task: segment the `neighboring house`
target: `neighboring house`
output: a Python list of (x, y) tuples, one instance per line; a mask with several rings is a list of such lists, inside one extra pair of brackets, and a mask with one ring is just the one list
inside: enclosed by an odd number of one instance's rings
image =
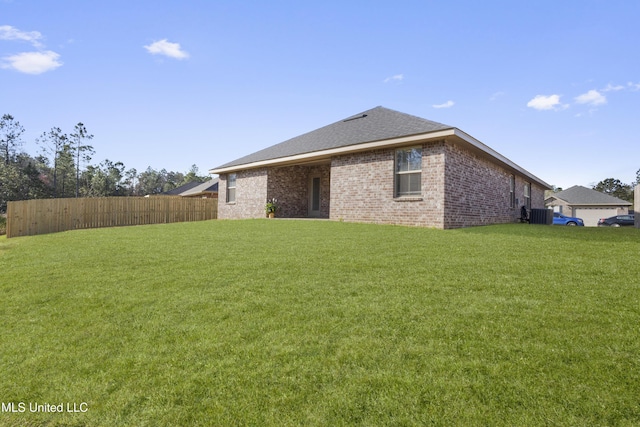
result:
[(192, 181), (171, 190), (166, 191), (160, 194), (161, 195), (176, 196), (180, 196), (180, 194), (193, 188), (203, 183), (195, 181)]
[(291, 218), (317, 217), (348, 221), (424, 226), (445, 229), (490, 224), (516, 222), (520, 216), (520, 207), (544, 208), (544, 191), (551, 188), (548, 184), (459, 129), (382, 107), (372, 109), (270, 147), (210, 170), (211, 174), (219, 174), (221, 197), (218, 210), (218, 219), (265, 217), (264, 204), (269, 199), (278, 198), (279, 210), (275, 216)]
[(628, 214), (630, 207), (632, 203), (583, 186), (574, 186), (563, 191), (549, 195), (544, 202), (546, 206), (552, 208), (555, 212), (559, 212), (569, 216), (582, 218), (586, 226), (597, 226), (598, 219), (618, 215)]
[(198, 198), (218, 198), (218, 178), (202, 182), (190, 182), (174, 189), (162, 193), (162, 195), (176, 196)]
[(200, 198), (218, 198), (218, 188), (219, 184), (217, 178), (202, 183), (192, 188), (182, 192), (179, 195), (183, 197)]

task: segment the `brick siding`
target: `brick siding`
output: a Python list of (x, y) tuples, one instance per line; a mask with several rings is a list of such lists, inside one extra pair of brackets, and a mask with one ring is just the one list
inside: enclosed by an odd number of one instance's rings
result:
[[(520, 208), (524, 203), (524, 189), (527, 182), (521, 176), (515, 175), (515, 189), (516, 205), (511, 209), (510, 204), (510, 179), (512, 172), (500, 167), (494, 163), (454, 144), (448, 143), (446, 147), (446, 153), (445, 228), (457, 228), (471, 226), (513, 222), (520, 218)], [(531, 207), (544, 208), (544, 189), (531, 186)]]
[(220, 196), (218, 206), (218, 219), (236, 219), (259, 218), (266, 216), (265, 205), (267, 198), (267, 180), (268, 174), (266, 169), (255, 169), (236, 172), (236, 201), (231, 203), (227, 202), (227, 174), (220, 175), (219, 180), (219, 192)]
[(324, 218), (329, 218), (330, 193), (329, 189), (330, 177), (331, 173), (329, 164), (324, 165), (304, 166), (294, 166), (274, 168), (269, 170), (268, 185), (267, 195), (269, 199), (274, 198), (278, 200), (279, 211), (275, 215), (279, 217), (292, 218), (302, 218), (309, 217), (310, 183), (312, 177), (320, 177), (320, 213), (318, 216)]
[(442, 228), (444, 201), (440, 190), (444, 188), (443, 172), (444, 168), (443, 143), (424, 145), (422, 160), (422, 189), (429, 189), (424, 192), (422, 197), (394, 198), (394, 167), (395, 149), (384, 149), (335, 157), (332, 161), (331, 174), (331, 211), (330, 218), (339, 220), (437, 227)]
[[(218, 218), (260, 218), (265, 216), (264, 205), (267, 199), (277, 198), (280, 209), (276, 216), (293, 218), (308, 217), (309, 211), (310, 178), (318, 175), (321, 179), (321, 217), (347, 221), (423, 226), (439, 228), (455, 228), (517, 221), (520, 216), (520, 207), (524, 202), (525, 177), (497, 165), (488, 159), (450, 142), (439, 141), (422, 144), (422, 195), (415, 197), (394, 197), (394, 171), (395, 149), (382, 149), (333, 157), (330, 164), (308, 166), (300, 165), (237, 172), (236, 203), (219, 203)], [(531, 208), (544, 208), (544, 189), (531, 183)], [(510, 176), (515, 175), (516, 206), (510, 208)], [(220, 200), (226, 200), (226, 175), (220, 175)]]

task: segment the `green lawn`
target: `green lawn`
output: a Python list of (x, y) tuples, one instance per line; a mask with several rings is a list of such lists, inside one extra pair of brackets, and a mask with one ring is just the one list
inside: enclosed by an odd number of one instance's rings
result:
[[(316, 221), (252, 220), (248, 221), (215, 221), (77, 231), (11, 239), (0, 237), (0, 381), (0, 426), (185, 426), (189, 425), (316, 426), (368, 425), (613, 426), (640, 426), (640, 230), (537, 226), (521, 224), (444, 231), (428, 229)], [(30, 405), (65, 404), (87, 411), (72, 413), (30, 412)], [(10, 413), (10, 402), (17, 411), (22, 403), (25, 412)]]

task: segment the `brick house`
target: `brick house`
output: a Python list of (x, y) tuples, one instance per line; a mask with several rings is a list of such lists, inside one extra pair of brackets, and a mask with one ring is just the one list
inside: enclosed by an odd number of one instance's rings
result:
[(220, 202), (218, 209), (218, 219), (265, 218), (264, 205), (268, 199), (277, 198), (279, 207), (277, 217), (294, 218), (316, 217), (347, 221), (425, 226), (446, 229), (518, 221), (521, 207), (544, 208), (544, 191), (551, 188), (548, 184), (459, 129), (382, 107), (372, 109), (259, 151), (212, 169), (210, 173), (219, 175)]

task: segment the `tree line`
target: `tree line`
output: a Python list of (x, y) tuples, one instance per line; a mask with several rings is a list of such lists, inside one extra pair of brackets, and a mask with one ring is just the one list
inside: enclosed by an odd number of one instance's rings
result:
[(635, 186), (640, 184), (640, 169), (636, 173), (636, 180), (629, 184), (625, 184), (618, 179), (610, 178), (601, 181), (593, 187), (593, 189), (613, 196), (629, 202), (634, 203), (634, 190)]
[(90, 164), (95, 151), (90, 143), (93, 138), (82, 121), (75, 125), (71, 133), (65, 133), (60, 127), (53, 127), (35, 139), (40, 152), (34, 156), (22, 151), (24, 128), (11, 114), (4, 114), (0, 119), (0, 213), (6, 212), (7, 201), (45, 198), (122, 196), (140, 196), (162, 193), (192, 181), (204, 181), (210, 178), (206, 175), (200, 175), (197, 166), (193, 165), (187, 173), (169, 171), (165, 169), (157, 170), (149, 166), (145, 171), (139, 172), (134, 168), (127, 169), (121, 161), (105, 160), (97, 164)]
[[(640, 168), (636, 173), (636, 180), (628, 184), (621, 181), (621, 180), (613, 178), (608, 178), (601, 181), (596, 184), (591, 184), (591, 188), (595, 190), (629, 202), (634, 203), (634, 190), (637, 185), (640, 185)], [(553, 186), (551, 193), (557, 193), (563, 191), (563, 188)]]
[[(88, 132), (86, 126), (80, 122), (74, 126), (72, 133), (64, 133), (60, 127), (53, 127), (48, 131), (42, 133), (36, 140), (40, 151), (35, 157), (22, 151), (24, 128), (11, 114), (4, 114), (0, 119), (0, 213), (5, 212), (8, 201), (44, 198), (121, 196), (142, 196), (162, 193), (192, 181), (204, 181), (208, 179), (207, 175), (201, 176), (195, 164), (187, 173), (153, 169), (149, 166), (145, 171), (139, 172), (134, 168), (128, 169), (119, 161), (104, 160), (98, 164), (90, 164), (95, 151), (89, 143), (95, 137)], [(607, 178), (592, 186), (596, 190), (633, 203), (635, 185), (640, 184), (640, 170), (637, 170), (635, 182), (627, 184), (615, 178)], [(555, 192), (563, 189), (554, 187)]]

